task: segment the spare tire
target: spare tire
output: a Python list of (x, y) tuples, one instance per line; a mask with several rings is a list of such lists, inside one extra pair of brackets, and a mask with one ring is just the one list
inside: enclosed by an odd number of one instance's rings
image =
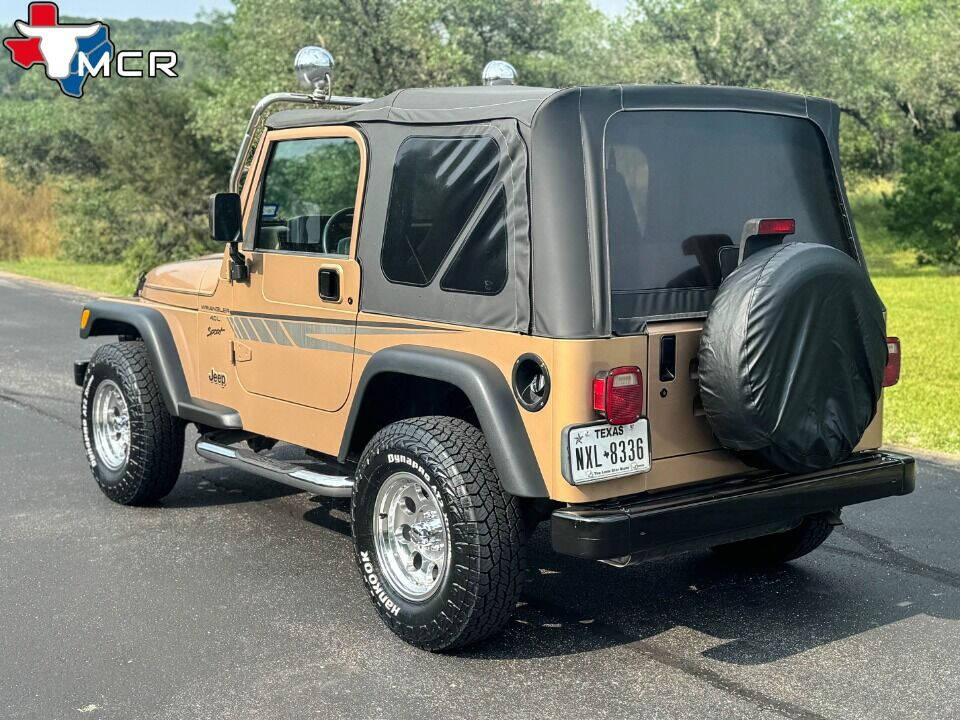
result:
[(749, 257), (722, 282), (705, 323), (699, 353), (699, 381), (703, 407), (710, 426), (723, 447), (741, 453), (749, 464), (773, 467), (788, 472), (806, 472), (832, 467), (848, 457), (875, 415), (887, 353), (883, 307), (864, 269), (846, 253), (823, 244), (792, 243), (763, 250)]

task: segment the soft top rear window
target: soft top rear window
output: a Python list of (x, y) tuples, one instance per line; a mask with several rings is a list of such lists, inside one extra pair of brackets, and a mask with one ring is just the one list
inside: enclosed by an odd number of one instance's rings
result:
[(647, 319), (659, 316), (693, 315), (707, 312), (720, 281), (718, 252), (722, 246), (739, 244), (744, 223), (751, 218), (796, 218), (797, 233), (786, 240), (829, 244), (854, 255), (842, 215), (829, 153), (820, 130), (807, 119), (776, 115), (730, 111), (630, 111), (614, 114), (606, 128), (604, 149), (607, 232), (615, 334), (638, 333)]

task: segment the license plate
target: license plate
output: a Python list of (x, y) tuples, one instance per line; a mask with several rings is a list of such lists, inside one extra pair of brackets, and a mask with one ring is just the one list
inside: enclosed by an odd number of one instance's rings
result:
[(565, 478), (574, 485), (586, 484), (651, 471), (649, 425), (647, 419), (643, 418), (633, 423), (624, 425), (613, 425), (603, 422), (570, 427), (564, 430), (566, 455), (563, 467)]

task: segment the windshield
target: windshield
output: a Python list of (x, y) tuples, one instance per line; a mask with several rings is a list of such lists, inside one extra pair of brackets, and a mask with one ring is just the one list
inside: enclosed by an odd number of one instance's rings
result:
[(731, 111), (631, 111), (614, 114), (606, 128), (604, 148), (607, 233), (615, 333), (640, 332), (645, 319), (656, 316), (706, 313), (721, 279), (718, 252), (723, 246), (738, 245), (745, 221), (754, 218), (795, 218), (797, 232), (786, 241), (820, 242), (852, 253), (840, 208), (829, 155), (821, 133), (812, 122), (795, 117)]

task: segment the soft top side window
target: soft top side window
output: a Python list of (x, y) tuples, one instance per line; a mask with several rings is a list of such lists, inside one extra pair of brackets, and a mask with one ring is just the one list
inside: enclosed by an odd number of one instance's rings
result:
[(493, 200), (485, 210), (474, 228), (464, 241), (439, 282), (442, 290), (487, 295), (496, 295), (505, 287), (508, 276), (508, 239), (506, 213), (506, 192), (501, 184)]
[(441, 138), (437, 137), (409, 137), (400, 146), (395, 163), (380, 262), (385, 276), (391, 282), (425, 287), (432, 282), (459, 235), (485, 195), (497, 172), (499, 164), (499, 149), (496, 141), (488, 137)]
[(322, 137), (280, 141), (273, 144), (260, 195), (261, 200), (255, 244), (256, 250), (306, 252), (346, 257), (349, 253), (360, 165), (360, 150), (354, 139), (343, 137)]

